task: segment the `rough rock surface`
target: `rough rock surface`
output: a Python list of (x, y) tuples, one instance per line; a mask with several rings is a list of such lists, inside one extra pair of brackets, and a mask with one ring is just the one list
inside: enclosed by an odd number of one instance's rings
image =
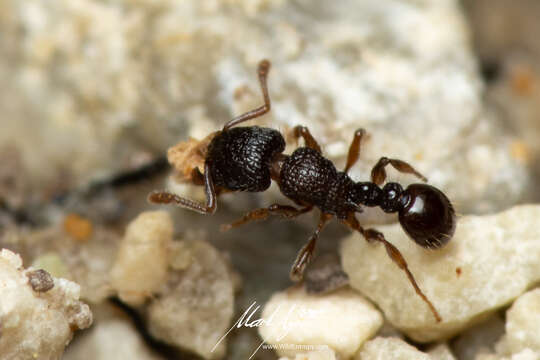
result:
[(346, 239), (342, 247), (342, 259), (345, 272), (349, 275), (351, 286), (364, 294), (378, 305), (392, 324), (417, 341), (429, 341), (446, 338), (484, 318), (490, 313), (513, 300), (540, 279), (540, 229), (537, 224), (540, 213), (540, 206), (529, 205), (515, 207), (500, 213), (488, 216), (465, 216), (460, 218), (454, 238), (442, 250), (430, 251), (421, 248), (408, 238), (398, 224), (378, 227), (385, 235), (403, 254), (420, 287), (439, 311), (443, 319), (442, 323), (437, 324), (423, 301), (417, 296), (403, 273), (389, 259), (383, 247), (370, 244), (355, 234)]
[[(185, 270), (170, 273), (167, 278), (167, 282), (157, 298), (152, 301), (146, 310), (147, 320), (150, 333), (156, 338), (173, 345), (195, 352), (205, 358), (220, 358), (224, 355), (226, 338), (213, 352), (214, 347), (222, 336), (227, 332), (233, 313), (233, 281), (228, 269), (228, 265), (220, 253), (213, 247), (204, 241), (188, 241), (181, 251), (188, 251), (190, 260), (189, 265)], [(185, 254), (179, 253), (175, 255), (184, 258)]]
[(435, 346), (428, 350), (428, 355), (434, 360), (455, 360), (457, 359), (454, 355), (449, 347), (446, 343), (444, 343)]
[(110, 284), (110, 270), (114, 263), (117, 252), (117, 247), (121, 237), (115, 232), (102, 226), (95, 226), (88, 238), (83, 241), (76, 240), (60, 223), (52, 226), (29, 231), (21, 227), (13, 229), (0, 238), (0, 246), (8, 248), (20, 253), (25, 262), (36, 268), (42, 268), (54, 276), (68, 279), (75, 282), (81, 286), (81, 298), (91, 303), (99, 303), (109, 296), (115, 294)]
[[(538, 182), (540, 147), (538, 140), (540, 133), (540, 126), (537, 120), (540, 115), (540, 45), (535, 35), (540, 31), (540, 24), (537, 20), (540, 13), (540, 3), (533, 0), (517, 0), (510, 3), (504, 0), (465, 0), (463, 3), (470, 21), (474, 43), (488, 81), (486, 89), (486, 106), (499, 114), (501, 119), (520, 139), (513, 146), (523, 161), (528, 162), (534, 169), (534, 175)], [(540, 194), (537, 190), (534, 195), (534, 201), (540, 200)]]
[(99, 305), (93, 308), (94, 322), (93, 326), (68, 347), (62, 358), (64, 360), (111, 360), (118, 359), (141, 360), (158, 360), (163, 358), (158, 356), (151, 352), (133, 325), (130, 319), (119, 310), (109, 305)]
[(306, 351), (301, 349), (287, 348), (287, 344), (321, 346), (329, 347), (339, 358), (348, 358), (354, 354), (366, 340), (375, 334), (382, 324), (382, 316), (373, 306), (360, 295), (348, 288), (344, 289), (322, 296), (306, 294), (303, 289), (291, 288), (274, 295), (264, 307), (262, 318), (272, 320), (259, 327), (259, 333), (266, 343), (276, 345), (276, 350), (280, 355), (292, 357)]
[(479, 356), (483, 354), (490, 354), (495, 352), (495, 345), (504, 333), (505, 324), (500, 313), (496, 313), (488, 319), (460, 333), (456, 338), (452, 340), (452, 348), (458, 359), (463, 360), (474, 360)]
[(506, 332), (496, 344), (494, 353), (482, 353), (477, 356), (475, 360), (493, 360), (522, 359), (524, 360), (540, 358), (540, 340), (538, 330), (540, 327), (540, 288), (537, 288), (524, 294), (517, 299), (506, 313), (506, 319), (505, 328)]
[(506, 312), (506, 334), (504, 342), (507, 351), (513, 353), (517, 353), (528, 348), (535, 351), (540, 358), (540, 337), (538, 332), (540, 328), (540, 289), (535, 289), (523, 295), (516, 300), (510, 309)]
[(279, 360), (336, 360), (336, 354), (331, 349), (328, 349), (324, 350), (314, 351), (299, 353), (297, 354), (293, 357), (280, 357)]
[(413, 346), (398, 338), (389, 337), (389, 338), (378, 337), (365, 343), (361, 350), (354, 359), (359, 360), (408, 360), (412, 359), (419, 360), (426, 360), (443, 359), (445, 358), (436, 357), (420, 351)]
[(412, 162), (438, 186), (448, 191), (467, 210), (486, 211), (507, 206), (523, 196), (528, 179), (525, 166), (512, 155), (510, 138), (500, 136), (499, 128), (483, 114), (480, 82), (470, 49), (467, 29), (457, 0), (387, 1), (381, 3), (368, 0), (308, 1), (197, 1), (107, 2), (59, 0), (39, 3), (10, 0), (2, 4), (4, 12), (15, 15), (0, 17), (0, 31), (7, 36), (0, 43), (6, 54), (0, 61), (0, 78), (12, 88), (0, 96), (6, 119), (0, 142), (13, 142), (21, 150), (23, 161), (36, 186), (53, 186), (60, 173), (64, 183), (85, 183), (89, 176), (133, 166), (151, 154), (165, 153), (166, 147), (190, 136), (201, 139), (236, 114), (249, 110), (261, 102), (255, 75), (256, 62), (267, 56), (274, 64), (270, 79), (270, 92), (273, 102), (272, 115), (258, 122), (286, 130), (297, 123), (309, 126), (331, 159), (343, 163), (354, 129), (364, 126), (372, 136), (362, 151), (362, 164), (352, 170), (353, 177), (367, 178), (371, 167), (381, 155), (398, 156)]
[(166, 280), (169, 263), (169, 253), (171, 248), (173, 231), (173, 224), (170, 215), (164, 211), (151, 211), (142, 213), (128, 225), (125, 236), (120, 244), (116, 261), (111, 271), (110, 280), (112, 285), (118, 292), (120, 299), (133, 306), (140, 305), (161, 287)]
[[(517, 136), (518, 140), (513, 147), (523, 161), (529, 163), (534, 177), (533, 183), (538, 183), (540, 174), (540, 143), (538, 139), (540, 135), (540, 125), (537, 120), (540, 116), (540, 44), (535, 36), (540, 30), (540, 24), (537, 20), (540, 15), (540, 2), (533, 0), (518, 0), (510, 2), (503, 0), (464, 0), (463, 4), (469, 18), (476, 50), (487, 81), (486, 92), (486, 107), (499, 114), (499, 118)], [(527, 198), (527, 202), (539, 202), (540, 193), (537, 189)]]
[[(24, 270), (20, 256), (3, 248), (0, 253), (0, 319), (1, 323), (0, 352), (2, 359), (14, 360), (21, 359), (59, 359), (73, 336), (75, 330), (88, 328), (92, 323), (92, 313), (87, 305), (79, 301), (80, 286), (68, 280), (55, 278), (53, 287), (48, 286), (43, 287), (50, 277), (44, 276), (34, 276), (36, 270), (32, 269)], [(35, 286), (30, 285), (33, 277)]]
[(538, 360), (539, 358), (538, 353), (530, 349), (524, 349), (524, 350), (514, 354), (510, 356), (502, 356), (491, 354), (481, 354), (474, 360)]

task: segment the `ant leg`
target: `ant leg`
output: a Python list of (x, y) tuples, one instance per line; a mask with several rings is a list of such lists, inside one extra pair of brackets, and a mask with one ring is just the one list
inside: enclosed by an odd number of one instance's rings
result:
[(267, 83), (267, 76), (270, 69), (271, 63), (267, 60), (263, 60), (259, 62), (258, 69), (258, 73), (260, 85), (264, 101), (264, 105), (261, 106), (253, 110), (247, 112), (234, 118), (225, 124), (222, 131), (225, 131), (238, 124), (266, 114), (271, 108), (271, 104), (268, 92)]
[(223, 224), (221, 227), (221, 231), (227, 231), (231, 229), (242, 225), (255, 220), (263, 220), (267, 219), (269, 215), (280, 215), (287, 219), (292, 219), (300, 215), (311, 211), (313, 207), (309, 206), (299, 209), (292, 206), (275, 204), (271, 204), (268, 208), (261, 208), (253, 210), (244, 215), (241, 219), (237, 220), (232, 223), (228, 224)]
[(397, 266), (405, 272), (416, 293), (419, 295), (428, 306), (436, 319), (437, 322), (441, 322), (442, 319), (435, 307), (421, 290), (418, 285), (414, 277), (408, 268), (408, 264), (398, 249), (384, 238), (384, 235), (375, 229), (363, 229), (352, 212), (343, 222), (352, 229), (361, 233), (368, 242), (372, 242), (376, 241), (384, 244), (388, 255)]
[(305, 269), (311, 260), (313, 256), (315, 250), (316, 242), (318, 238), (320, 233), (329, 220), (333, 217), (329, 214), (322, 213), (316, 230), (309, 239), (307, 244), (302, 247), (298, 253), (296, 258), (291, 268), (290, 275), (291, 281), (298, 282), (302, 280)]
[(373, 168), (371, 172), (371, 179), (375, 184), (380, 185), (386, 180), (386, 172), (384, 168), (389, 164), (393, 166), (397, 171), (404, 173), (411, 174), (417, 177), (423, 181), (427, 183), (427, 178), (414, 169), (410, 164), (401, 160), (397, 159), (390, 159), (382, 156)]
[(298, 125), (293, 128), (293, 135), (297, 140), (300, 136), (304, 139), (306, 146), (315, 150), (320, 153), (322, 153), (320, 146), (311, 134), (308, 128), (304, 126)]
[(178, 195), (163, 191), (164, 192), (153, 192), (148, 196), (148, 200), (152, 203), (159, 204), (167, 204), (174, 203), (181, 207), (185, 208), (204, 214), (212, 214), (217, 210), (216, 193), (210, 174), (209, 164), (205, 162), (205, 169), (204, 178), (206, 197), (207, 199), (206, 206), (192, 200), (178, 196)]
[(359, 129), (355, 131), (354, 136), (349, 148), (347, 160), (344, 170), (345, 173), (348, 173), (349, 169), (356, 163), (359, 157), (360, 153), (360, 147), (362, 138), (365, 136), (366, 132), (364, 129)]

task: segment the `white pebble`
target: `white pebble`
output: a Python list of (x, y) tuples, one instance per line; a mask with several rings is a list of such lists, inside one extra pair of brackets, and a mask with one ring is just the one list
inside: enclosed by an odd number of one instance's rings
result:
[(344, 289), (322, 296), (306, 294), (303, 289), (292, 288), (273, 295), (264, 308), (262, 319), (272, 319), (271, 322), (259, 327), (259, 333), (266, 343), (274, 345), (276, 351), (279, 355), (293, 357), (297, 354), (306, 352), (302, 345), (313, 346), (314, 348), (308, 350), (324, 350), (328, 348), (334, 351), (339, 358), (347, 358), (353, 355), (367, 339), (373, 336), (382, 324), (382, 317), (379, 311), (359, 294), (350, 289)]

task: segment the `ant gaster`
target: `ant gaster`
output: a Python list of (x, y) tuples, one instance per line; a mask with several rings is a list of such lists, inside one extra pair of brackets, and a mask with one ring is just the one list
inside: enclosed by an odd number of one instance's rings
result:
[(204, 186), (207, 200), (205, 205), (167, 192), (152, 192), (148, 199), (154, 203), (166, 204), (173, 203), (203, 214), (213, 214), (217, 207), (216, 198), (220, 193), (234, 191), (262, 192), (268, 188), (274, 179), (283, 195), (295, 202), (299, 207), (277, 204), (250, 211), (240, 219), (223, 227), (225, 231), (253, 220), (265, 219), (270, 215), (279, 215), (290, 219), (306, 213), (317, 207), (321, 212), (317, 228), (304, 247), (299, 251), (290, 273), (291, 279), (298, 282), (302, 279), (304, 270), (312, 258), (320, 232), (332, 217), (337, 217), (342, 223), (363, 235), (368, 242), (378, 242), (384, 245), (389, 256), (398, 267), (404, 271), (416, 292), (427, 304), (438, 322), (442, 320), (434, 306), (420, 289), (408, 267), (407, 263), (398, 249), (384, 238), (383, 234), (373, 229), (364, 229), (354, 215), (364, 207), (379, 207), (386, 213), (398, 213), (400, 224), (408, 235), (420, 246), (431, 249), (440, 248), (449, 241), (455, 231), (455, 212), (448, 198), (436, 188), (425, 184), (411, 184), (405, 190), (399, 183), (389, 182), (381, 188), (386, 179), (385, 167), (390, 165), (400, 172), (414, 175), (424, 181), (428, 180), (407, 163), (401, 160), (382, 157), (371, 170), (371, 182), (355, 182), (346, 174), (359, 158), (361, 140), (365, 135), (363, 128), (356, 131), (350, 146), (344, 171), (338, 171), (330, 160), (323, 156), (320, 147), (305, 126), (295, 126), (293, 134), (296, 139), (302, 137), (306, 146), (297, 148), (291, 155), (284, 155), (285, 141), (278, 130), (258, 126), (236, 127), (241, 123), (258, 117), (268, 112), (271, 106), (267, 88), (267, 77), (271, 62), (264, 60), (259, 63), (258, 75), (265, 104), (228, 121), (221, 130), (210, 135), (209, 145), (205, 146), (204, 175), (195, 167), (192, 172), (192, 182)]

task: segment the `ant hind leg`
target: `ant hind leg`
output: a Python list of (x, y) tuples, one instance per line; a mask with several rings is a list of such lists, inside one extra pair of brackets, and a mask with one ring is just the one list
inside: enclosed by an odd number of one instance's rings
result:
[(430, 310), (433, 314), (437, 322), (441, 322), (442, 319), (435, 307), (419, 287), (413, 275), (408, 268), (408, 265), (406, 261), (399, 250), (385, 239), (383, 234), (374, 229), (363, 229), (354, 215), (352, 212), (344, 222), (348, 227), (361, 233), (368, 242), (381, 242), (385, 247), (388, 255), (391, 259), (399, 268), (405, 272), (416, 293), (419, 295), (428, 306)]

